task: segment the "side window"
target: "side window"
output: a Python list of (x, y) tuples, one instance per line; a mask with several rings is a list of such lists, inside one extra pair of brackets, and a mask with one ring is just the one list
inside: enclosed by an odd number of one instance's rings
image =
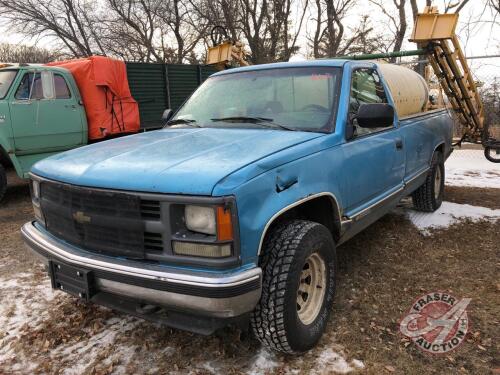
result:
[(18, 100), (27, 100), (31, 99), (35, 100), (43, 98), (42, 82), (40, 73), (26, 73), (23, 77), (21, 82), (18, 87), (15, 94), (15, 98)]
[[(351, 116), (356, 114), (361, 104), (378, 103), (386, 103), (388, 102), (386, 93), (379, 76), (376, 70), (368, 68), (361, 68), (353, 71), (352, 76), (349, 109)], [(387, 127), (373, 128), (369, 129), (358, 126), (356, 119), (352, 120), (354, 128), (354, 136), (361, 136), (387, 129)]]
[(55, 93), (56, 99), (67, 99), (71, 98), (71, 93), (64, 77), (58, 74), (54, 74), (54, 79)]

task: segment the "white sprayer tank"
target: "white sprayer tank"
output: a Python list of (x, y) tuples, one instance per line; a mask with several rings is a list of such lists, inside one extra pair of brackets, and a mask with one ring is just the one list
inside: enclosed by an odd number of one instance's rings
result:
[(408, 68), (397, 65), (385, 63), (379, 63), (378, 66), (391, 92), (394, 102), (396, 112), (400, 118), (412, 115), (424, 111), (428, 100), (429, 90), (425, 80), (420, 74)]

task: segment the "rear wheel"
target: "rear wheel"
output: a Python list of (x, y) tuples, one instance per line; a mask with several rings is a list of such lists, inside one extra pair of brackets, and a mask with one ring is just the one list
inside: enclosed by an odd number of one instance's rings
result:
[(336, 261), (335, 245), (331, 235), (327, 228), (320, 224), (302, 220), (295, 220), (275, 227), (264, 246), (264, 257), (262, 261), (263, 275), (263, 286), (261, 300), (252, 314), (251, 325), (255, 336), (265, 345), (274, 350), (286, 353), (299, 353), (312, 349), (324, 332), (332, 305), (335, 291)]
[(443, 200), (445, 175), (444, 163), (442, 155), (440, 152), (436, 151), (433, 156), (430, 169), (427, 176), (426, 180), (423, 185), (418, 188), (412, 195), (413, 203), (415, 208), (421, 211), (430, 212), (436, 211), (441, 205)]
[(5, 169), (1, 163), (0, 166), (0, 200), (1, 202), (3, 198), (7, 189), (7, 178), (6, 174)]

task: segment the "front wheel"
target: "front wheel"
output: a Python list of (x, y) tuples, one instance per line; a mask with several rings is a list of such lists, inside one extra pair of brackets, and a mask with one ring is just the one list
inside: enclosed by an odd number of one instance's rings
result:
[(274, 350), (290, 354), (304, 352), (314, 347), (324, 332), (333, 302), (336, 284), (336, 256), (335, 245), (330, 232), (326, 227), (318, 223), (302, 220), (294, 220), (277, 226), (272, 232), (264, 245), (264, 256), (262, 260), (263, 274), (263, 283), (262, 296), (251, 317), (251, 326), (256, 337), (265, 345)]
[(7, 189), (7, 178), (6, 173), (4, 168), (1, 163), (0, 166), (0, 202), (1, 202), (4, 196)]

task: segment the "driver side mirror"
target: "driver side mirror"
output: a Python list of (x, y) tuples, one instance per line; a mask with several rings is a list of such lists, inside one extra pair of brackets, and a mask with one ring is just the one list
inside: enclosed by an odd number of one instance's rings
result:
[(394, 108), (390, 104), (382, 103), (373, 103), (369, 104), (361, 104), (359, 108), (356, 116), (357, 122), (360, 127), (367, 128), (371, 128), (388, 127), (393, 125), (394, 119)]
[(174, 112), (170, 109), (165, 109), (161, 118), (163, 126), (164, 125), (166, 125), (168, 121), (169, 121), (172, 116)]

